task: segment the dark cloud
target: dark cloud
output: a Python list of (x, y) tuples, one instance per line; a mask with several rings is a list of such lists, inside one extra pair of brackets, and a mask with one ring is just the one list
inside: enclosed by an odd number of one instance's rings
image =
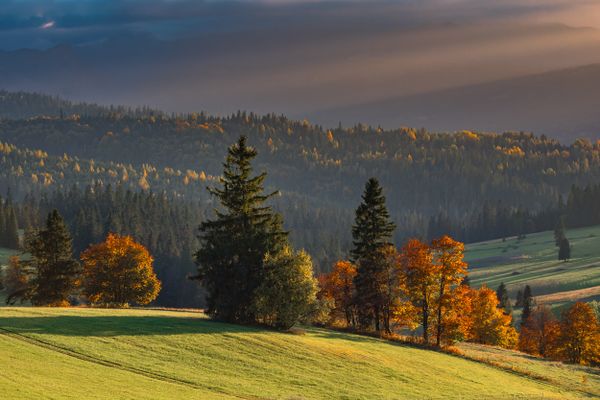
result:
[[(410, 28), (444, 24), (479, 23), (483, 20), (520, 17), (531, 14), (557, 12), (592, 3), (587, 0), (531, 0), (527, 1), (463, 0), (333, 1), (259, 1), (145, 0), (4, 0), (0, 5), (0, 48), (5, 49), (50, 47), (62, 43), (82, 44), (103, 40), (117, 32), (143, 32), (170, 39), (210, 32), (237, 32), (301, 26), (308, 29), (324, 30), (329, 26), (333, 29), (350, 29), (365, 30), (377, 25)], [(52, 29), (39, 29), (42, 25), (51, 21), (55, 24)]]
[[(578, 27), (600, 25), (593, 17), (600, 14), (598, 1), (576, 0), (504, 0), (292, 1), (92, 0), (7, 0), (0, 3), (0, 51), (0, 84), (2, 88), (35, 90), (64, 95), (76, 99), (109, 103), (146, 104), (176, 111), (204, 110), (220, 113), (243, 109), (265, 112), (281, 112), (301, 117), (315, 111), (369, 102), (585, 64), (600, 62), (600, 34), (595, 30)], [(53, 25), (44, 30), (41, 26), (52, 21)], [(31, 47), (37, 51), (15, 50)]]

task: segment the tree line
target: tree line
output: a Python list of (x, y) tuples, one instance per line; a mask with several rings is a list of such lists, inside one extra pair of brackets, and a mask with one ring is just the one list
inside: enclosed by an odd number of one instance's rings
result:
[(137, 243), (129, 236), (121, 236), (111, 232), (102, 243), (92, 245), (82, 253), (79, 261), (73, 257), (72, 239), (68, 228), (56, 209), (48, 214), (44, 227), (28, 232), (24, 240), (24, 257), (14, 256), (10, 258), (8, 267), (4, 274), (3, 285), (8, 293), (6, 304), (28, 301), (35, 306), (66, 306), (86, 302), (92, 305), (113, 306), (145, 305), (154, 300), (160, 291), (161, 285), (153, 270), (153, 258), (145, 247)]

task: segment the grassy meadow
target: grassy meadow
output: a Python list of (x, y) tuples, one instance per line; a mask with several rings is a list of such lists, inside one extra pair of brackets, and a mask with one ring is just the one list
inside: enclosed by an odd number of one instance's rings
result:
[(570, 302), (600, 299), (600, 226), (568, 230), (566, 234), (572, 246), (571, 260), (563, 262), (557, 260), (558, 249), (555, 245), (552, 231), (527, 235), (525, 239), (520, 240), (515, 237), (489, 241), (467, 245), (466, 258), (469, 264), (471, 281), (474, 286), (486, 284), (495, 290), (502, 281), (507, 285), (510, 295), (514, 298), (517, 290), (529, 284), (538, 303), (545, 303), (555, 306), (561, 306)]
[[(86, 399), (160, 399), (164, 398), (209, 399), (241, 398), (250, 399), (407, 399), (423, 398), (500, 399), (511, 398), (570, 399), (595, 397), (588, 387), (598, 387), (598, 375), (577, 371), (577, 377), (590, 383), (578, 389), (565, 382), (470, 360), (464, 358), (365, 337), (314, 328), (294, 333), (282, 333), (209, 321), (201, 313), (135, 309), (123, 310), (74, 308), (58, 309), (22, 307), (5, 307), (0, 309), (0, 363), (4, 366), (0, 379), (0, 388), (4, 398), (17, 399), (59, 398)], [(566, 372), (575, 367), (564, 366)]]

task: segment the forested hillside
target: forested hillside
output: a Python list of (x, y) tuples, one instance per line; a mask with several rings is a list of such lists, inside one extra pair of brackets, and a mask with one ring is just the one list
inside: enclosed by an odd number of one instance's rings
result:
[(136, 165), (150, 163), (159, 168), (170, 167), (182, 170), (200, 170), (211, 176), (219, 173), (225, 148), (242, 134), (247, 135), (250, 143), (257, 148), (259, 168), (271, 171), (267, 184), (284, 190), (298, 192), (309, 198), (317, 198), (320, 203), (335, 202), (339, 208), (353, 205), (365, 180), (376, 175), (386, 188), (392, 211), (397, 217), (414, 214), (414, 218), (427, 217), (444, 209), (452, 219), (463, 219), (474, 210), (479, 210), (485, 201), (535, 209), (556, 203), (559, 194), (566, 193), (572, 184), (580, 185), (597, 181), (600, 176), (600, 146), (581, 139), (570, 145), (563, 145), (555, 140), (524, 133), (487, 134), (470, 132), (434, 133), (421, 129), (403, 128), (386, 131), (373, 127), (362, 126), (325, 130), (306, 121), (292, 121), (282, 116), (239, 113), (221, 118), (198, 114), (179, 116), (151, 115), (139, 116), (123, 111), (94, 116), (82, 114), (48, 118), (42, 117), (25, 120), (5, 120), (0, 123), (0, 139), (22, 147), (38, 148), (55, 155), (69, 155), (99, 161), (112, 161)]
[[(3, 118), (0, 122), (0, 193), (15, 207), (19, 230), (37, 226), (51, 209), (58, 208), (73, 232), (76, 252), (101, 239), (110, 231), (132, 235), (151, 250), (157, 260), (157, 272), (165, 285), (158, 302), (165, 305), (181, 305), (196, 301), (198, 292), (184, 277), (193, 269), (191, 254), (195, 247), (196, 227), (211, 213), (215, 203), (204, 189), (218, 180), (227, 147), (243, 134), (258, 151), (257, 169), (268, 171), (267, 190), (278, 189), (281, 195), (270, 201), (282, 215), (293, 246), (306, 249), (314, 259), (316, 271), (328, 271), (336, 260), (348, 257), (353, 214), (365, 181), (374, 175), (384, 187), (392, 219), (397, 224), (394, 240), (399, 245), (409, 237), (433, 238), (447, 233), (462, 241), (470, 242), (553, 229), (558, 217), (568, 211), (567, 223), (571, 228), (600, 220), (595, 201), (599, 190), (570, 188), (600, 182), (600, 144), (581, 140), (567, 146), (555, 140), (526, 133), (480, 133), (476, 132), (434, 133), (423, 129), (401, 128), (390, 131), (361, 125), (327, 130), (306, 121), (295, 121), (276, 115), (261, 116), (242, 112), (223, 118), (203, 114), (169, 115), (151, 110), (76, 104), (53, 97), (34, 94), (2, 92)], [(34, 116), (21, 114), (24, 104)]]

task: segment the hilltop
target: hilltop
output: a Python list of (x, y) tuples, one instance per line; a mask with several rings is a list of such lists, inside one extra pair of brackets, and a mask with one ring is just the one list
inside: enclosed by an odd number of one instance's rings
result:
[[(366, 337), (313, 328), (293, 334), (219, 323), (208, 320), (200, 313), (153, 310), (2, 308), (0, 312), (0, 362), (7, 367), (0, 381), (5, 393), (12, 398), (36, 398), (49, 390), (60, 398), (198, 398), (217, 399), (240, 398), (266, 399), (281, 398), (314, 399), (407, 398), (461, 398), (465, 399), (520, 398), (569, 399), (593, 397), (599, 378), (586, 368), (563, 366), (573, 377), (587, 381), (574, 392), (569, 382), (555, 381), (556, 371), (550, 368), (548, 378), (504, 369), (446, 354)], [(113, 383), (109, 390), (105, 384), (106, 380)], [(49, 361), (54, 368), (47, 368)]]

